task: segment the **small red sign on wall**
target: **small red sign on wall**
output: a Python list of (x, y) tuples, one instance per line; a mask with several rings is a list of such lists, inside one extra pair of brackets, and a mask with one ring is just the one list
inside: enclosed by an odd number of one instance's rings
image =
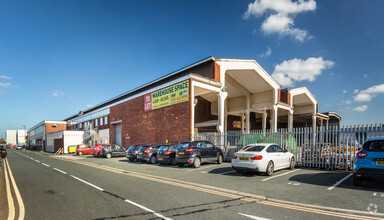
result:
[(144, 98), (144, 107), (145, 111), (152, 110), (152, 107), (151, 94), (147, 94), (149, 95), (145, 95)]

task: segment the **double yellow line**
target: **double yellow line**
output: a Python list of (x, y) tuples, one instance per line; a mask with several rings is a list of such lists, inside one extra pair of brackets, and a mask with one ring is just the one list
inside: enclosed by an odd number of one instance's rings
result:
[(17, 186), (14, 179), (13, 175), (8, 162), (7, 158), (5, 158), (4, 167), (5, 178), (7, 195), (8, 201), (8, 208), (9, 212), (8, 216), (8, 220), (12, 220), (15, 219), (15, 214), (16, 210), (15, 209), (14, 200), (12, 195), (10, 181), (12, 184), (13, 189), (18, 205), (18, 212), (19, 210), (18, 218), (19, 220), (23, 220), (25, 217), (25, 209), (23, 201)]

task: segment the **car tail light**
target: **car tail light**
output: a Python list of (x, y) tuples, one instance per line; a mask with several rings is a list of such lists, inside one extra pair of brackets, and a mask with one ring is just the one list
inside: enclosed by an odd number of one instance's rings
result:
[(234, 155), (232, 155), (232, 159), (237, 159), (238, 157)]
[(170, 155), (172, 153), (169, 151), (167, 151), (163, 154), (166, 155)]
[(362, 152), (358, 152), (356, 156), (358, 158), (365, 158), (367, 155), (367, 153)]
[(194, 151), (194, 149), (189, 149), (185, 151), (188, 153), (193, 153)]
[(147, 154), (151, 152), (153, 150), (149, 149), (146, 149), (144, 153)]
[(251, 160), (261, 160), (263, 158), (262, 155), (257, 155), (254, 157), (250, 157)]
[(136, 150), (133, 150), (132, 153), (136, 153)]

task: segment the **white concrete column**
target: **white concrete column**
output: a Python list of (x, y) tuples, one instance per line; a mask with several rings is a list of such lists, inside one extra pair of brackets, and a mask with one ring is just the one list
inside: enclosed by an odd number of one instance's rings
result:
[(313, 115), (312, 118), (312, 126), (314, 132), (316, 128), (316, 115)]
[(225, 114), (225, 101), (227, 97), (228, 94), (229, 93), (220, 91), (218, 94), (218, 124), (217, 129), (219, 133), (224, 133)]
[(246, 114), (242, 113), (241, 118), (241, 131), (244, 133), (245, 126), (244, 125), (245, 119), (245, 115)]
[(288, 131), (291, 132), (293, 131), (293, 110), (290, 110), (288, 113)]
[(273, 105), (271, 111), (271, 116), (270, 125), (272, 132), (276, 132), (277, 130), (277, 115), (278, 107), (275, 105)]
[(266, 131), (267, 119), (268, 113), (267, 115), (266, 110), (264, 110), (264, 112), (262, 116), (262, 127), (264, 134)]
[(249, 93), (246, 97), (246, 133), (249, 133), (250, 129), (250, 97)]

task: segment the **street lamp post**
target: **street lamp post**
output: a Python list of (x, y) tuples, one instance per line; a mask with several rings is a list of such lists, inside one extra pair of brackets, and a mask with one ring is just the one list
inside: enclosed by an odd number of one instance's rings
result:
[(24, 139), (24, 143), (25, 141), (24, 145), (27, 145), (27, 138), (26, 140), (27, 134), (27, 130), (25, 125), (23, 125), (24, 131), (25, 131), (24, 136), (25, 134)]

